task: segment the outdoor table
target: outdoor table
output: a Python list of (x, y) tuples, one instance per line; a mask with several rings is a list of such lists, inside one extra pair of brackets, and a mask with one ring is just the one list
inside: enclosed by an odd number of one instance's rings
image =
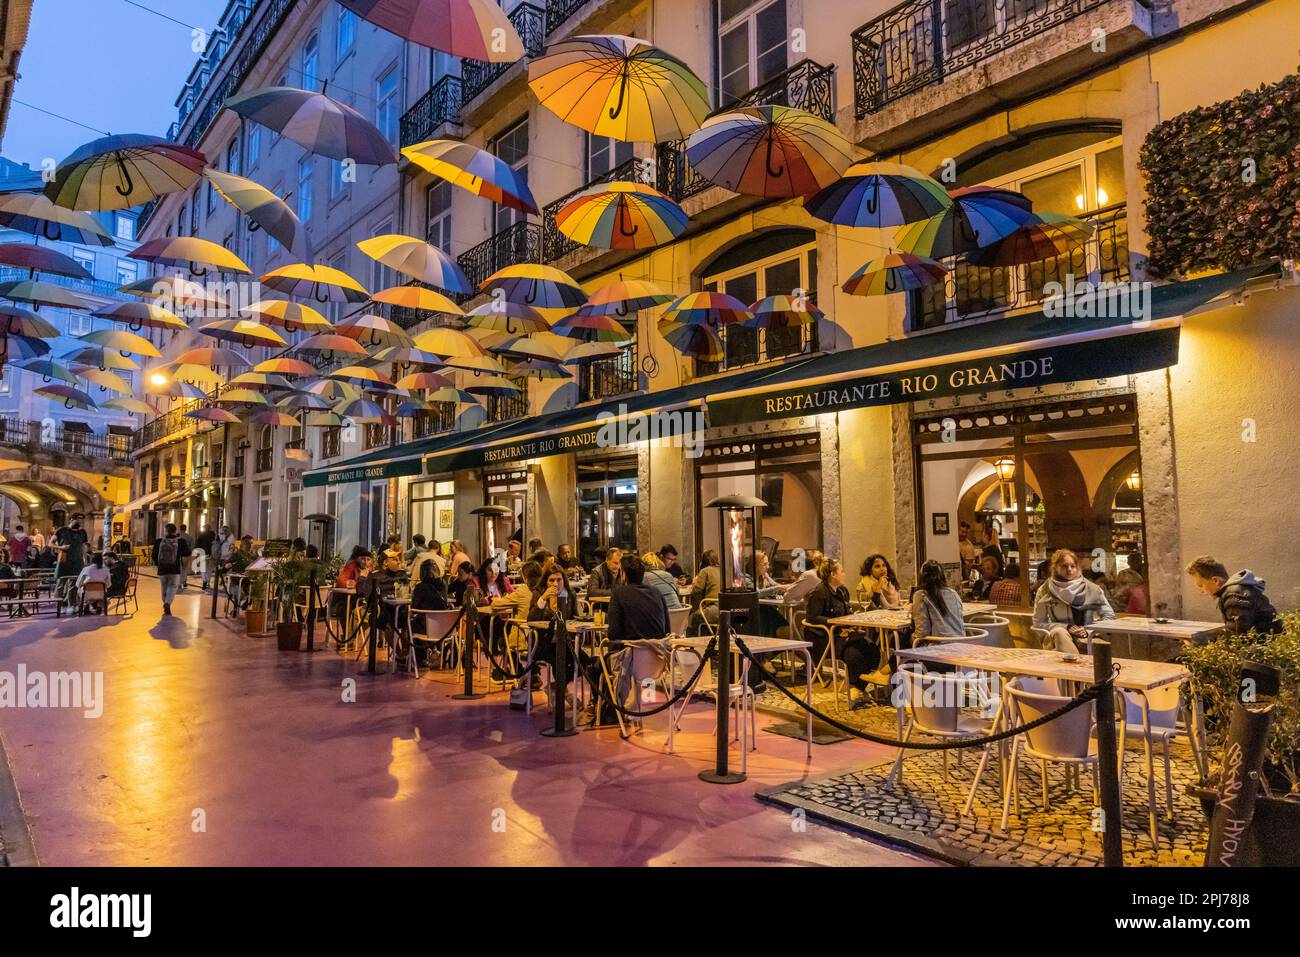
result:
[[(1141, 636), (1146, 638), (1161, 637), (1188, 642), (1212, 637), (1223, 629), (1223, 623), (1170, 619), (1158, 620), (1150, 617), (1128, 616), (1107, 620), (1094, 621), (1088, 627), (1090, 632), (1111, 635), (1124, 635), (1127, 639), (1126, 653), (1131, 656), (1134, 636)], [(1147, 651), (1150, 655), (1150, 643), (1148, 639)]]
[[(805, 657), (806, 691), (805, 702), (812, 708), (813, 666), (810, 650), (812, 646), (811, 642), (754, 635), (737, 634), (733, 636), (732, 652), (739, 657), (740, 653), (734, 642), (739, 637), (755, 656), (793, 651), (798, 651)], [(708, 636), (698, 636), (672, 639), (672, 654), (669, 661), (670, 683), (670, 699), (676, 695), (676, 651), (687, 649), (692, 650), (701, 656), (712, 639)], [(675, 717), (670, 710), (668, 751), (673, 752), (675, 726), (689, 699), (689, 688), (687, 698), (678, 709)], [(806, 710), (806, 755), (809, 760), (812, 756), (812, 734), (813, 718), (810, 710)], [(742, 659), (745, 663), (739, 680), (744, 681), (747, 676), (748, 660)], [(742, 771), (747, 770), (747, 750), (742, 756)], [(728, 690), (719, 687), (716, 694), (729, 694)], [(733, 673), (732, 679), (737, 681), (737, 675)]]
[[(1090, 655), (1071, 656), (1051, 649), (1005, 648), (955, 642), (899, 650), (898, 659), (946, 665), (1006, 675), (1020, 675), (1091, 684), (1093, 679), (1093, 664)], [(1148, 692), (1173, 683), (1183, 684), (1190, 681), (1191, 673), (1180, 664), (1116, 658), (1112, 662), (1120, 667), (1114, 681), (1115, 687), (1133, 692), (1140, 697), (1148, 780), (1149, 826), (1153, 843), (1158, 843), (1156, 827), (1154, 761), (1150, 738), (1150, 721)], [(1203, 777), (1205, 772), (1201, 710), (1198, 697), (1194, 692), (1189, 695), (1193, 710), (1186, 724), (1193, 753)], [(1000, 731), (1005, 720), (1005, 695), (999, 705), (992, 732)], [(983, 760), (973, 783), (967, 807), (971, 805), (985, 764)]]

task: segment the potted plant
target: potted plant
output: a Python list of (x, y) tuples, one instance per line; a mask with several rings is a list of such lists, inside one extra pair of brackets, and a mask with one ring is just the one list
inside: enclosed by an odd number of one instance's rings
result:
[[(1283, 615), (1281, 632), (1271, 635), (1224, 635), (1205, 645), (1187, 647), (1184, 660), (1193, 675), (1195, 687), (1205, 705), (1208, 743), (1212, 756), (1220, 758), (1239, 687), (1242, 667), (1250, 662), (1274, 666), (1281, 675), (1262, 770), (1264, 792), (1257, 800), (1254, 820), (1251, 825), (1253, 842), (1260, 852), (1260, 865), (1300, 865), (1300, 781), (1300, 611)], [(1210, 779), (1188, 789), (1200, 799), (1208, 817), (1217, 799), (1217, 771), (1212, 771)]]
[(271, 577), (276, 586), (278, 610), (276, 630), (278, 649), (284, 651), (294, 651), (299, 650), (304, 624), (295, 617), (295, 605), (301, 588), (309, 583), (314, 563), (294, 555), (275, 561)]
[(246, 633), (252, 635), (265, 633), (267, 611), (266, 607), (267, 589), (267, 580), (265, 575), (253, 575), (246, 579), (250, 602), (244, 613)]

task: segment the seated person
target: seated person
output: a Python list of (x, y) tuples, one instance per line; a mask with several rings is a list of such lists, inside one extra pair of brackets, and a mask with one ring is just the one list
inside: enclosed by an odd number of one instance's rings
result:
[[(565, 622), (573, 617), (574, 604), (573, 597), (568, 591), (565, 570), (553, 561), (539, 579), (538, 588), (534, 593), (526, 616), (529, 621), (554, 621), (557, 615)], [(555, 663), (555, 637), (553, 629), (537, 629), (532, 659), (546, 662), (554, 669)], [(566, 660), (566, 684), (574, 678), (575, 664), (571, 655)]]
[[(849, 705), (853, 711), (864, 706), (868, 700), (865, 692), (868, 682), (865, 677), (878, 669), (881, 659), (879, 647), (863, 630), (835, 628), (834, 633), (836, 655), (845, 665), (851, 691), (858, 692)], [(818, 570), (819, 585), (807, 598), (805, 623), (830, 627), (829, 620), (852, 614), (844, 566), (837, 560), (828, 558), (822, 561)], [(813, 643), (812, 660), (818, 664), (827, 647), (827, 633), (821, 627), (806, 630), (806, 638)]]
[(1141, 553), (1134, 552), (1128, 556), (1127, 567), (1116, 572), (1112, 594), (1114, 608), (1126, 608), (1132, 591), (1145, 583), (1145, 565)]
[(450, 606), (459, 608), (463, 606), (467, 593), (471, 595), (476, 602), (479, 592), (475, 575), (475, 567), (467, 560), (461, 562), (455, 569), (452, 580), (448, 586), (448, 597)]
[(659, 551), (658, 555), (663, 568), (675, 579), (682, 583), (688, 577), (679, 562), (679, 557), (676, 547), (671, 544), (664, 544)]
[(623, 574), (621, 565), (622, 551), (616, 546), (605, 551), (599, 548), (594, 552), (600, 560), (591, 573), (587, 588), (587, 598), (605, 597), (611, 595), (615, 587), (623, 583)]
[[(621, 557), (622, 583), (615, 588), (610, 599), (607, 634), (613, 651), (609, 661), (610, 670), (617, 674), (617, 695), (620, 702), (626, 701), (631, 685), (631, 670), (622, 666), (630, 661), (631, 655), (623, 652), (619, 645), (624, 643), (654, 641), (664, 643), (655, 649), (665, 662), (670, 652), (664, 639), (670, 633), (667, 605), (659, 591), (644, 581), (644, 564), (638, 555), (631, 553)], [(590, 662), (586, 674), (595, 687), (600, 687), (598, 662)]]
[(858, 587), (858, 599), (869, 608), (901, 609), (901, 596), (899, 584), (895, 573), (887, 558), (883, 554), (877, 553), (868, 557), (862, 564), (860, 571), (861, 578)]
[(80, 604), (84, 607), (85, 602), (84, 591), (86, 585), (92, 583), (102, 584), (106, 598), (108, 588), (111, 583), (111, 572), (105, 567), (104, 556), (102, 552), (95, 552), (90, 563), (82, 568), (76, 580), (75, 585)]
[(1020, 567), (1016, 562), (1011, 562), (1004, 568), (1003, 577), (993, 584), (989, 592), (988, 601), (1001, 606), (1020, 605), (1022, 600), (1022, 592), (1020, 580)]
[(564, 543), (559, 546), (555, 559), (556, 563), (566, 574), (575, 567), (580, 565), (576, 557), (570, 544)]
[(922, 565), (917, 588), (912, 595), (913, 643), (919, 644), (932, 637), (957, 637), (966, 635), (961, 596), (949, 586), (943, 567), (938, 561), (928, 560)]
[(661, 593), (669, 609), (678, 609), (683, 607), (680, 597), (678, 581), (665, 568), (658, 555), (652, 552), (646, 552), (642, 557), (642, 562), (645, 567), (644, 582), (653, 587)]
[(435, 611), (448, 609), (447, 585), (437, 573), (434, 564), (429, 561), (418, 562), (419, 577), (412, 591), (412, 609)]
[(705, 626), (716, 626), (718, 619), (718, 600), (721, 589), (721, 570), (719, 556), (715, 550), (708, 548), (701, 557), (701, 566), (692, 583), (690, 601), (693, 609), (688, 630), (693, 634), (702, 634), (711, 629)]
[(979, 558), (979, 577), (972, 585), (970, 594), (972, 601), (987, 602), (992, 600), (990, 596), (993, 588), (1001, 579), (1001, 570), (998, 562), (994, 557), (986, 555)]
[(1033, 627), (1046, 630), (1044, 647), (1070, 653), (1077, 653), (1076, 641), (1087, 640), (1087, 626), (1095, 620), (1111, 620), (1116, 616), (1102, 588), (1083, 576), (1075, 553), (1067, 549), (1059, 549), (1051, 556), (1051, 575), (1038, 589), (1034, 602)]
[(506, 590), (505, 594), (493, 596), (491, 606), (494, 612), (504, 612), (509, 617), (523, 620), (527, 618), (528, 611), (532, 603), (532, 593), (538, 587), (541, 576), (541, 567), (538, 563), (530, 561), (520, 565), (521, 581)]
[(794, 604), (806, 601), (811, 592), (820, 586), (821, 582), (819, 571), (820, 565), (825, 559), (824, 555), (819, 549), (814, 549), (806, 553), (804, 560), (806, 567), (798, 575), (785, 593), (786, 604)]
[(523, 563), (521, 544), (517, 541), (512, 539), (507, 544), (507, 549), (505, 561), (505, 565), (506, 575), (515, 576), (519, 574)]
[(17, 596), (19, 583), (13, 580), (19, 577), (16, 570), (6, 557), (0, 554), (0, 599), (10, 599)]
[(105, 556), (110, 575), (110, 583), (107, 590), (107, 597), (112, 598), (123, 597), (126, 593), (130, 570), (126, 562), (121, 559), (117, 553), (110, 553)]
[(1226, 630), (1233, 634), (1242, 635), (1252, 631), (1262, 635), (1278, 633), (1282, 626), (1274, 607), (1265, 594), (1265, 582), (1246, 568), (1229, 577), (1226, 566), (1207, 554), (1196, 558), (1187, 566), (1187, 572), (1192, 578), (1196, 589), (1202, 594), (1215, 598)]
[[(370, 551), (361, 546), (354, 546), (348, 561), (341, 568), (335, 582), (336, 588), (352, 590), (356, 589), (361, 578), (369, 573), (372, 557)], [(348, 604), (346, 595), (336, 594), (331, 597), (332, 612), (336, 618), (342, 618)], [(237, 556), (242, 549), (235, 552)]]

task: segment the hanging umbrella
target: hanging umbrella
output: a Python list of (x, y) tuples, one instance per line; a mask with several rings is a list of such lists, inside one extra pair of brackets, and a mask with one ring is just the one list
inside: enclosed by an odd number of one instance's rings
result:
[(269, 391), (293, 389), (293, 384), (282, 375), (272, 373), (260, 372), (255, 370), (242, 373), (229, 380), (228, 385), (243, 388)]
[(243, 355), (230, 349), (222, 347), (197, 347), (182, 353), (176, 357), (175, 362), (179, 365), (191, 365), (206, 366), (210, 368), (236, 368), (245, 369), (252, 365)]
[(952, 205), (935, 216), (903, 227), (895, 234), (894, 242), (900, 249), (937, 260), (975, 251), (1005, 237), (1034, 218), (1030, 200), (1021, 194), (1009, 190), (980, 186), (950, 190)]
[(155, 277), (147, 277), (119, 287), (118, 292), (158, 301), (173, 312), (185, 310), (218, 313), (227, 313), (230, 307), (222, 296), (189, 278), (176, 273)]
[(475, 395), (503, 397), (517, 395), (521, 390), (521, 386), (500, 375), (489, 375), (478, 378), (465, 387), (465, 391)]
[(852, 295), (869, 296), (914, 290), (933, 283), (943, 281), (947, 274), (946, 268), (933, 259), (909, 253), (892, 252), (881, 258), (869, 261), (853, 273), (842, 285), (843, 292)]
[(966, 255), (965, 260), (970, 265), (988, 268), (1024, 265), (1065, 255), (1076, 249), (1092, 235), (1094, 228), (1082, 220), (1062, 214), (1044, 212), (1040, 214), (1033, 214), (1033, 218), (1002, 239)]
[(329, 409), (333, 406), (331, 400), (321, 396), (306, 392), (296, 392), (276, 402), (277, 408), (294, 410), (301, 409), (312, 411)]
[(116, 242), (90, 214), (56, 205), (41, 193), (0, 193), (0, 226), (52, 240), (91, 246), (113, 246)]
[[(205, 275), (209, 266), (221, 271), (251, 273), (249, 267), (235, 254), (221, 245), (201, 238), (200, 237), (161, 237), (143, 242), (126, 256), (141, 261), (174, 265), (188, 265), (192, 275), (199, 276)], [(200, 265), (206, 268), (195, 268)]]
[(235, 388), (224, 391), (216, 401), (220, 405), (238, 405), (271, 406), (270, 400), (260, 392), (246, 388)]
[(668, 197), (651, 187), (637, 183), (617, 181), (597, 185), (581, 192), (568, 201), (555, 214), (556, 227), (568, 238), (585, 245), (606, 249), (632, 250), (649, 248), (674, 239), (687, 228), (687, 216), (680, 206)]
[(510, 375), (521, 375), (533, 377), (540, 379), (564, 379), (573, 378), (572, 373), (562, 367), (559, 363), (537, 359), (530, 359), (516, 364), (510, 370)]
[(584, 363), (618, 356), (623, 353), (623, 348), (614, 342), (608, 341), (589, 341), (578, 344), (567, 353), (560, 361), (565, 365), (579, 365)]
[(478, 404), (478, 398), (473, 394), (465, 390), (453, 387), (445, 387), (427, 395), (426, 400), (431, 403), (446, 402), (461, 404)]
[(492, 299), (470, 310), (467, 314), (465, 320), (466, 325), (472, 328), (490, 330), (513, 335), (543, 331), (550, 329), (550, 323), (539, 311), (532, 306), (499, 299)]
[(416, 285), (401, 285), (378, 291), (371, 296), (372, 302), (431, 312), (445, 313), (456, 316), (464, 316), (464, 310), (452, 300), (439, 292)]
[(785, 295), (773, 295), (760, 300), (751, 306), (752, 318), (743, 321), (742, 325), (752, 328), (785, 328), (794, 326), (814, 324), (824, 319), (824, 313), (808, 300), (806, 296), (796, 297)]
[(466, 190), (476, 195), (485, 197), (498, 204), (529, 214), (538, 215), (540, 211), (523, 177), (504, 161), (492, 154), (460, 141), (443, 139), (427, 141), (403, 148), (401, 152), (415, 166)]
[(684, 62), (638, 38), (615, 35), (573, 36), (550, 45), (544, 54), (529, 63), (528, 83), (540, 103), (563, 120), (596, 136), (628, 141), (655, 143), (682, 139), (701, 126), (710, 109), (707, 87)]
[(90, 366), (78, 364), (71, 364), (70, 369), (76, 376), (89, 382), (98, 385), (101, 391), (111, 390), (119, 393), (130, 394), (133, 390), (130, 384), (115, 373)]
[(310, 412), (303, 420), (304, 427), (336, 428), (345, 425), (345, 420), (338, 414), (330, 410)]
[[(300, 420), (284, 412), (272, 409), (257, 410), (246, 416), (251, 423), (261, 426), (301, 428), (303, 424)], [(285, 449), (287, 458), (289, 452), (294, 450)]]
[(78, 408), (84, 410), (90, 410), (96, 408), (96, 404), (88, 393), (71, 385), (57, 383), (38, 387), (34, 390), (35, 394), (51, 398), (62, 398), (65, 409)]
[(836, 225), (869, 228), (891, 228), (930, 218), (948, 207), (952, 201), (940, 183), (909, 167), (881, 162), (861, 162), (850, 167), (842, 178), (807, 198), (804, 206), (810, 215)]
[(339, 415), (358, 423), (377, 422), (384, 422), (391, 425), (392, 417), (387, 412), (382, 405), (366, 398), (359, 398), (343, 401), (334, 407), (334, 411)]
[(171, 379), (159, 385), (150, 384), (147, 389), (155, 394), (172, 398), (187, 399), (207, 399), (207, 393), (202, 389), (192, 383), (178, 379)]
[(431, 404), (424, 400), (412, 397), (406, 399), (396, 407), (393, 413), (395, 417), (402, 418), (412, 418), (420, 413), (430, 411), (432, 407)]
[(259, 346), (286, 346), (286, 340), (272, 329), (254, 320), (229, 319), (210, 322), (198, 327), (197, 331), (216, 340), (240, 344), (247, 349)]
[(512, 63), (522, 58), (526, 52), (522, 41), (503, 10), (492, 0), (339, 0), (340, 4), (362, 18), (394, 34), (426, 47), (456, 56), (497, 63)]
[(368, 300), (368, 294), (362, 286), (344, 272), (327, 266), (298, 263), (280, 267), (262, 276), (259, 281), (269, 289), (296, 298), (310, 298), (319, 303), (336, 302), (360, 303)]
[(634, 336), (615, 316), (589, 312), (586, 305), (576, 313), (559, 321), (551, 327), (550, 331), (558, 335), (587, 342), (622, 342)]
[(314, 376), (317, 372), (316, 368), (303, 360), (285, 357), (276, 357), (259, 363), (253, 367), (253, 373), (274, 373), (283, 375), (304, 376)]
[(160, 368), (177, 380), (200, 384), (219, 385), (225, 383), (225, 377), (213, 366), (191, 363), (171, 362)]
[(329, 373), (327, 378), (354, 382), (375, 383), (393, 387), (392, 379), (375, 369), (369, 367), (352, 365), (339, 368)]
[(708, 362), (721, 362), (725, 355), (724, 346), (718, 333), (711, 326), (692, 323), (682, 323), (669, 320), (661, 320), (658, 324), (659, 332), (669, 344), (681, 354), (686, 357)]
[(294, 88), (273, 86), (253, 90), (230, 97), (223, 106), (251, 121), (273, 129), (311, 153), (341, 161), (350, 160), (358, 164), (382, 166), (397, 162), (397, 156), (382, 132), (356, 110), (321, 93)]
[(664, 292), (653, 283), (643, 280), (619, 280), (605, 285), (592, 294), (580, 312), (622, 317), (635, 312), (671, 302), (675, 297)]
[(438, 327), (419, 334), (414, 339), (415, 347), (443, 358), (485, 356), (487, 351), (474, 338), (461, 331), (444, 327)]
[(162, 354), (149, 340), (127, 331), (105, 329), (107, 330), (95, 330), (77, 337), (83, 342), (117, 350), (122, 353), (152, 358), (161, 358)]
[(130, 301), (116, 304), (92, 313), (92, 316), (127, 325), (130, 330), (135, 331), (144, 328), (186, 330), (190, 327), (182, 319), (166, 309), (151, 303)]
[(31, 304), (34, 309), (44, 305), (75, 310), (91, 310), (92, 304), (55, 284), (39, 280), (28, 279), (0, 283), (0, 297)]
[(48, 382), (55, 379), (71, 384), (75, 384), (77, 377), (65, 366), (47, 359), (31, 359), (16, 366), (23, 370), (42, 377), (42, 382)]
[(366, 256), (411, 278), (453, 293), (467, 294), (473, 292), (473, 286), (455, 261), (439, 248), (416, 238), (399, 234), (387, 234), (360, 241), (356, 245)]
[(305, 254), (305, 234), (301, 222), (291, 208), (277, 195), (254, 181), (234, 174), (207, 167), (203, 173), (223, 197), (251, 221), (249, 232), (263, 229), (289, 251), (299, 250)]
[(15, 359), (25, 360), (37, 358), (47, 355), (50, 351), (50, 346), (42, 340), (20, 335), (0, 336), (0, 366)]
[(527, 359), (535, 358), (550, 361), (558, 361), (559, 355), (555, 348), (545, 342), (525, 336), (517, 336), (508, 338), (493, 346), (489, 347), (492, 353), (510, 358)]
[(227, 423), (239, 423), (241, 419), (238, 415), (228, 410), (214, 406), (205, 406), (183, 413), (187, 417), (198, 420)]
[(49, 339), (58, 338), (61, 334), (57, 327), (28, 310), (13, 306), (0, 306), (0, 335), (17, 335), (41, 339)]
[(572, 277), (563, 271), (550, 266), (533, 263), (517, 263), (499, 269), (480, 284), (480, 291), (492, 293), (510, 303), (519, 303), (538, 309), (572, 309), (586, 302), (586, 294)]
[(202, 152), (152, 136), (137, 134), (107, 136), (84, 144), (58, 164), (53, 179), (45, 187), (45, 195), (56, 204), (74, 210), (116, 210), (141, 205), (163, 195), (188, 189), (197, 181), (207, 161)]
[(64, 359), (105, 370), (134, 370), (139, 368), (138, 363), (113, 349), (102, 346), (84, 346), (64, 355)]
[(331, 333), (319, 333), (308, 337), (290, 347), (290, 352), (298, 353), (316, 352), (328, 357), (337, 352), (353, 355), (368, 356), (367, 350), (356, 341), (348, 337)]
[(290, 333), (302, 330), (330, 331), (335, 327), (323, 314), (309, 306), (299, 304), (284, 300), (260, 300), (243, 308), (239, 312), (255, 317), (265, 325), (280, 326)]
[(444, 360), (444, 364), (447, 368), (488, 374), (505, 374), (505, 369), (497, 359), (485, 354), (481, 356), (469, 357), (452, 357)]
[(335, 331), (339, 335), (352, 339), (369, 348), (394, 346), (409, 347), (413, 345), (413, 340), (400, 326), (388, 319), (372, 314), (364, 314), (337, 325)]
[(100, 408), (117, 410), (133, 414), (152, 416), (156, 414), (156, 410), (143, 400), (130, 396), (120, 396), (107, 399), (100, 404)]
[(451, 380), (438, 372), (422, 371), (407, 374), (396, 381), (395, 386), (400, 389), (413, 390), (423, 390), (443, 388), (452, 385)]
[(684, 324), (707, 325), (714, 328), (735, 322), (741, 322), (753, 318), (745, 305), (734, 297), (718, 292), (699, 292), (686, 295), (669, 304), (660, 320)]
[(337, 402), (342, 399), (357, 398), (361, 396), (361, 390), (357, 387), (344, 381), (321, 378), (305, 385), (301, 391)]
[(743, 107), (711, 117), (687, 139), (687, 158), (694, 171), (708, 181), (738, 193), (769, 198), (807, 196), (833, 184), (853, 163), (853, 148), (834, 125), (807, 111), (776, 105)]
[(371, 357), (375, 363), (389, 363), (400, 366), (419, 365), (434, 367), (442, 365), (442, 360), (434, 354), (412, 347), (391, 346), (379, 350)]
[(0, 265), (6, 265), (29, 270), (29, 275), (34, 276), (36, 271), (55, 274), (83, 280), (93, 280), (94, 276), (73, 258), (52, 248), (29, 243), (0, 243)]

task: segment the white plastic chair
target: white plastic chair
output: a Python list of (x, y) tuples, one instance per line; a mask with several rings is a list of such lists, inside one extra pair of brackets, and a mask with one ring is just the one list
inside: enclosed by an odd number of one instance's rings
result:
[(987, 644), (999, 647), (1012, 647), (1013, 643), (1010, 632), (1010, 619), (992, 613), (982, 613), (970, 616), (966, 620), (968, 624), (984, 630), (988, 633), (989, 639)]
[[(907, 742), (915, 732), (941, 738), (955, 738), (975, 736), (988, 732), (992, 721), (963, 713), (963, 708), (974, 690), (976, 679), (974, 675), (943, 672), (926, 672), (920, 662), (902, 665), (894, 676), (900, 740)], [(887, 778), (887, 786), (901, 779), (906, 748), (902, 747)], [(942, 752), (944, 778), (948, 778), (948, 751)], [(962, 753), (958, 749), (959, 767)]]
[(688, 606), (683, 606), (679, 608), (672, 608), (668, 610), (669, 633), (674, 635), (685, 636), (687, 627), (691, 613), (691, 608)]
[[(1018, 782), (1018, 759), (1021, 751), (1041, 763), (1042, 796), (1044, 809), (1051, 808), (1047, 772), (1048, 763), (1065, 764), (1067, 787), (1071, 782), (1071, 769), (1087, 766), (1092, 769), (1094, 798), (1098, 804), (1097, 747), (1093, 732), (1095, 726), (1094, 707), (1091, 701), (1045, 724), (1013, 737), (1006, 792), (1004, 796), (1001, 828), (1006, 831), (1011, 803), (1014, 797), (1019, 811)], [(1011, 710), (1011, 726), (1025, 725), (1060, 707), (1071, 699), (1058, 693), (1055, 681), (1018, 676), (1003, 687)]]
[(990, 640), (990, 633), (985, 629), (967, 625), (965, 629), (965, 634), (960, 636), (946, 637), (931, 636), (921, 640), (920, 644), (941, 645), (959, 643), (982, 645), (989, 645), (994, 643)]
[[(1142, 694), (1121, 689), (1125, 713), (1119, 727), (1120, 735), (1119, 752), (1120, 756), (1119, 777), (1122, 787), (1126, 743), (1129, 735), (1135, 735), (1148, 751), (1155, 742), (1160, 742), (1163, 749), (1167, 814), (1173, 815), (1173, 794), (1170, 757), (1170, 742), (1179, 733), (1178, 718), (1180, 710), (1180, 686), (1175, 683), (1150, 690), (1146, 694), (1148, 726), (1144, 726)], [(1152, 798), (1150, 809), (1152, 816), (1156, 813), (1155, 802)]]

